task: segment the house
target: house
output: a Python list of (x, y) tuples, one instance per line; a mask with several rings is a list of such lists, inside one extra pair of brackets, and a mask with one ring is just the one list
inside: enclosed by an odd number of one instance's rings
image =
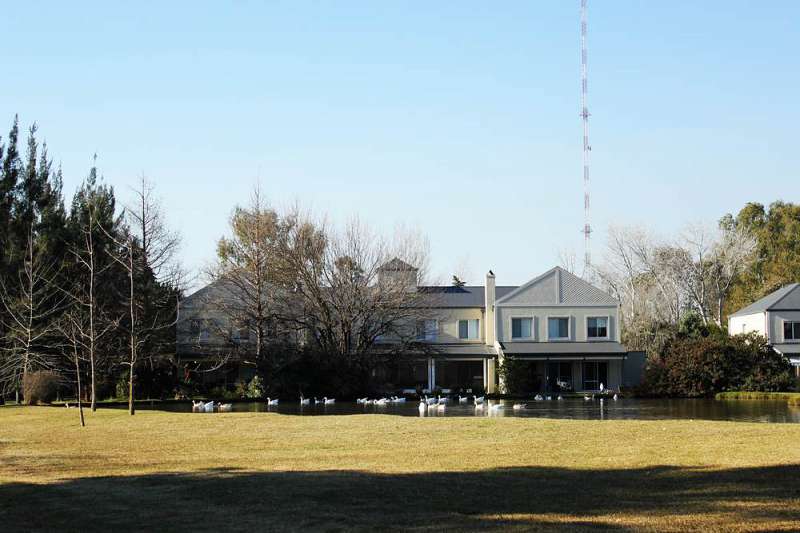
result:
[[(380, 269), (380, 274), (415, 292), (414, 302), (423, 302), (414, 324), (406, 325), (414, 342), (401, 344), (390, 336), (376, 339), (375, 353), (384, 353), (386, 362), (373, 374), (376, 381), (389, 384), (395, 389), (487, 393), (503, 392), (506, 388), (497, 369), (508, 359), (527, 362), (535, 392), (575, 392), (598, 391), (601, 386), (612, 389), (638, 384), (642, 367), (640, 354), (629, 354), (620, 342), (619, 303), (606, 293), (560, 267), (556, 267), (520, 286), (497, 285), (494, 272), (487, 273), (484, 286), (417, 286), (417, 269), (398, 259), (393, 259)], [(207, 312), (209, 302), (224, 297), (225, 291), (212, 284), (181, 302), (177, 331), (178, 360), (195, 361), (217, 356), (232, 348), (247, 346), (247, 332), (236, 332), (217, 311)], [(226, 377), (228, 382), (247, 378), (239, 371)]]
[(770, 345), (778, 352), (787, 357), (795, 369), (796, 375), (800, 378), (800, 283), (792, 283), (777, 290), (731, 315), (728, 320), (728, 330), (731, 335), (754, 332), (765, 337)]

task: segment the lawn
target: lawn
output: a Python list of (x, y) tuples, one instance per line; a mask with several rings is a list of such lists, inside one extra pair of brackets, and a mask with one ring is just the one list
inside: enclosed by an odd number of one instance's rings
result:
[(560, 530), (779, 530), (800, 530), (800, 425), (685, 421), (569, 421), (510, 418), (407, 418), (379, 415), (303, 417), (259, 413), (187, 414), (141, 411), (134, 417), (113, 408), (87, 414), (87, 428), (78, 428), (75, 409), (0, 407), (0, 531), (33, 530), (228, 530), (249, 531), (278, 530)]

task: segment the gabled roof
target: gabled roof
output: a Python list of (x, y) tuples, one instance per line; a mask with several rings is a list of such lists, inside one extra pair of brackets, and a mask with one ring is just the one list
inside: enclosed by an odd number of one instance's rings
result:
[(498, 293), (497, 305), (516, 303), (531, 305), (550, 305), (559, 306), (582, 305), (595, 305), (614, 306), (618, 305), (618, 301), (600, 289), (560, 267), (555, 267), (550, 270), (501, 297)]
[[(485, 307), (485, 286), (423, 286), (418, 288), (418, 292), (434, 295), (432, 304), (436, 307), (451, 308), (462, 308)], [(496, 286), (495, 290), (496, 298), (499, 298), (509, 293), (517, 288), (516, 286)]]
[(729, 316), (741, 316), (754, 314), (771, 310), (779, 310), (800, 309), (800, 283), (792, 283), (781, 288), (775, 291), (734, 313)]
[(380, 271), (414, 271), (419, 270), (408, 263), (396, 257), (384, 264), (377, 269)]

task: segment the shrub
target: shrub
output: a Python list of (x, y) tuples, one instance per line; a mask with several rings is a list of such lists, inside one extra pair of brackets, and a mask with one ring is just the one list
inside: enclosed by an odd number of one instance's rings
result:
[(61, 378), (57, 373), (50, 371), (38, 371), (25, 374), (23, 378), (23, 393), (26, 403), (30, 405), (35, 405), (45, 403), (51, 403), (56, 397), (61, 380)]
[(692, 397), (709, 397), (719, 392), (733, 390), (770, 391), (788, 390), (793, 384), (790, 365), (787, 359), (773, 350), (762, 337), (750, 334), (731, 337), (714, 336), (704, 337), (679, 337), (668, 343), (662, 356), (649, 359), (645, 375), (645, 388), (650, 394)]
[(499, 375), (504, 384), (506, 393), (513, 395), (526, 395), (539, 389), (541, 382), (539, 378), (534, 374), (533, 362), (506, 357), (498, 369)]

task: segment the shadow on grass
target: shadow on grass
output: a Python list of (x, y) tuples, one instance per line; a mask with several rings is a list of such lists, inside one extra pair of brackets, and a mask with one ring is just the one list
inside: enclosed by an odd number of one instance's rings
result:
[[(777, 467), (751, 468), (708, 471), (669, 467), (617, 470), (583, 470), (525, 467), (472, 472), (388, 474), (343, 471), (257, 473), (220, 469), (191, 474), (159, 474), (125, 477), (80, 478), (47, 485), (16, 483), (0, 485), (0, 530), (159, 530), (327, 530), (484, 530), (517, 529), (627, 530), (626, 526), (615, 524), (608, 514), (635, 518), (660, 530), (669, 525), (673, 515), (694, 516), (699, 527), (704, 515), (715, 514), (733, 528), (766, 527), (796, 523), (800, 530), (800, 464)], [(555, 524), (542, 515), (559, 515)]]

